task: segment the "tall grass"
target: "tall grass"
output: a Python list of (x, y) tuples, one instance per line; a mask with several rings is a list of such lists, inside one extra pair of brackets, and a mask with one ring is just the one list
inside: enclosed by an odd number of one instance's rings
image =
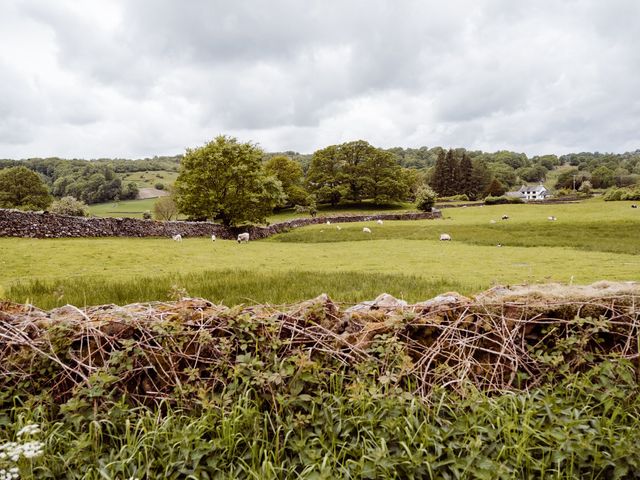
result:
[(32, 280), (11, 285), (5, 292), (5, 297), (20, 302), (29, 302), (45, 310), (66, 304), (81, 306), (114, 303), (122, 305), (137, 302), (174, 299), (181, 295), (198, 296), (228, 305), (265, 303), (276, 304), (287, 304), (311, 298), (326, 292), (334, 301), (352, 303), (374, 298), (384, 291), (411, 302), (428, 299), (443, 292), (452, 290), (468, 293), (479, 289), (479, 285), (466, 284), (443, 278), (432, 279), (410, 275), (399, 275), (353, 272), (326, 273), (297, 271), (287, 272), (260, 272), (236, 270), (219, 271), (206, 271), (181, 275), (166, 275), (136, 279), (110, 280), (99, 277), (68, 278), (55, 281)]

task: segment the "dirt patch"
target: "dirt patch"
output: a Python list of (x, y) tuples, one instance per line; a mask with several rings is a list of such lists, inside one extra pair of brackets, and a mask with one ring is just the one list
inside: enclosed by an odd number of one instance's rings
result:
[(137, 199), (143, 199), (156, 198), (160, 197), (169, 196), (169, 192), (165, 190), (161, 190), (154, 188), (140, 188)]

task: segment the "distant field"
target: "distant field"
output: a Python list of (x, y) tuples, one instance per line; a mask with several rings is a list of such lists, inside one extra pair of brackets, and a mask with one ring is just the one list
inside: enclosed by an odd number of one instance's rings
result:
[(140, 188), (148, 188), (153, 187), (158, 183), (162, 183), (166, 187), (172, 186), (178, 176), (178, 172), (168, 171), (149, 171), (147, 172), (132, 172), (119, 174), (124, 184), (134, 182)]
[[(186, 238), (181, 244), (165, 239), (65, 239), (49, 240), (0, 238), (0, 285), (5, 297), (48, 307), (69, 302), (83, 304), (168, 299), (176, 286), (196, 295), (231, 304), (257, 302), (288, 303), (326, 292), (337, 300), (351, 302), (366, 299), (385, 291), (412, 301), (424, 300), (442, 291), (453, 289), (470, 294), (497, 284), (526, 283), (550, 281), (588, 283), (600, 280), (640, 280), (640, 259), (637, 239), (640, 232), (640, 214), (626, 202), (589, 201), (579, 204), (547, 205), (517, 205), (447, 209), (444, 220), (388, 222), (381, 226), (373, 222), (344, 224), (339, 232), (334, 224), (301, 228), (266, 240), (240, 245), (232, 241), (212, 241), (201, 238)], [(453, 242), (438, 242), (438, 235), (445, 232), (452, 234)], [(370, 236), (361, 231), (365, 225), (373, 230)], [(499, 219), (504, 213), (511, 217), (506, 222)], [(555, 215), (558, 221), (548, 222), (548, 215)]]
[(142, 218), (143, 213), (146, 211), (153, 211), (153, 206), (157, 199), (153, 198), (140, 200), (131, 200), (90, 205), (89, 210), (91, 215), (103, 217), (123, 217)]

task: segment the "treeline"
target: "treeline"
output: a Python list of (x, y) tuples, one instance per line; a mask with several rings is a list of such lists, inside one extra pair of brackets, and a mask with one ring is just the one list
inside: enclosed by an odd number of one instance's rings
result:
[(118, 175), (120, 173), (142, 171), (171, 170), (178, 171), (181, 156), (175, 157), (158, 157), (137, 160), (115, 159), (82, 160), (78, 159), (44, 158), (33, 158), (19, 161), (13, 160), (0, 160), (0, 170), (11, 167), (23, 166), (37, 173), (54, 197), (60, 198), (70, 196), (89, 204), (118, 200), (135, 199), (138, 194), (138, 186), (132, 182), (124, 184)]

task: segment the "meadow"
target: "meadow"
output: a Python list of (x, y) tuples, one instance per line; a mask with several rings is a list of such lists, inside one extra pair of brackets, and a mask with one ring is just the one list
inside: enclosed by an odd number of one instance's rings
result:
[[(280, 335), (280, 315), (255, 322), (238, 307), (219, 317), (225, 338), (195, 332), (217, 354), (203, 354), (198, 368), (186, 361), (177, 388), (163, 391), (161, 404), (140, 405), (117, 389), (136, 373), (147, 372), (152, 380), (162, 365), (134, 339), (116, 336), (107, 362), (93, 364), (89, 377), (61, 399), (59, 376), (74, 365), (85, 339), (75, 324), (42, 326), (39, 346), (48, 344), (49, 356), (21, 341), (0, 351), (5, 370), (16, 364), (15, 377), (7, 375), (0, 393), (0, 449), (17, 448), (5, 442), (39, 441), (37, 455), (12, 460), (0, 456), (0, 469), (18, 468), (21, 478), (117, 479), (136, 478), (160, 479), (247, 478), (261, 479), (400, 478), (431, 479), (636, 478), (639, 470), (640, 410), (637, 363), (626, 362), (614, 351), (602, 362), (598, 353), (584, 351), (586, 337), (598, 345), (613, 337), (598, 319), (576, 319), (588, 336), (566, 331), (540, 351), (530, 352), (548, 365), (547, 375), (532, 388), (487, 392), (471, 383), (435, 387), (425, 400), (407, 375), (414, 366), (398, 342), (409, 316), (374, 338), (362, 361), (344, 361), (344, 349), (329, 353), (326, 345), (309, 344), (307, 353), (293, 349), (288, 357), (281, 352), (301, 345)], [(69, 303), (77, 306), (177, 299), (188, 294), (228, 305), (267, 303), (283, 305), (326, 293), (337, 302), (354, 303), (386, 292), (415, 303), (451, 289), (470, 296), (493, 285), (555, 281), (569, 283), (640, 279), (640, 214), (627, 203), (592, 200), (575, 204), (493, 206), (443, 209), (443, 220), (366, 222), (309, 226), (247, 244), (190, 237), (179, 243), (167, 238), (0, 239), (0, 298), (51, 308)], [(183, 335), (195, 325), (170, 316), (146, 328), (160, 339), (159, 351), (168, 352), (176, 345), (191, 348)], [(569, 362), (584, 362), (577, 373), (564, 368)], [(452, 242), (439, 242), (440, 233), (452, 235)], [(31, 434), (20, 433), (34, 423), (40, 426)]]
[[(28, 301), (45, 308), (71, 303), (79, 305), (164, 300), (181, 291), (230, 305), (241, 303), (290, 303), (325, 293), (340, 302), (358, 302), (387, 292), (410, 301), (424, 300), (444, 291), (456, 290), (464, 294), (473, 294), (497, 284), (553, 282), (584, 284), (602, 280), (637, 280), (640, 276), (640, 246), (637, 240), (640, 229), (640, 215), (625, 202), (605, 202), (594, 200), (575, 204), (493, 206), (443, 209), (443, 220), (347, 223), (342, 225), (317, 225), (298, 229), (263, 240), (240, 245), (233, 241), (187, 238), (180, 244), (164, 238), (144, 239), (125, 238), (85, 239), (0, 239), (0, 288), (4, 297), (17, 301)], [(453, 242), (439, 242), (439, 233), (451, 233)], [(372, 228), (372, 235), (362, 233), (363, 225)], [(549, 215), (557, 216), (555, 223), (547, 220)], [(499, 219), (506, 214), (510, 220)]]

